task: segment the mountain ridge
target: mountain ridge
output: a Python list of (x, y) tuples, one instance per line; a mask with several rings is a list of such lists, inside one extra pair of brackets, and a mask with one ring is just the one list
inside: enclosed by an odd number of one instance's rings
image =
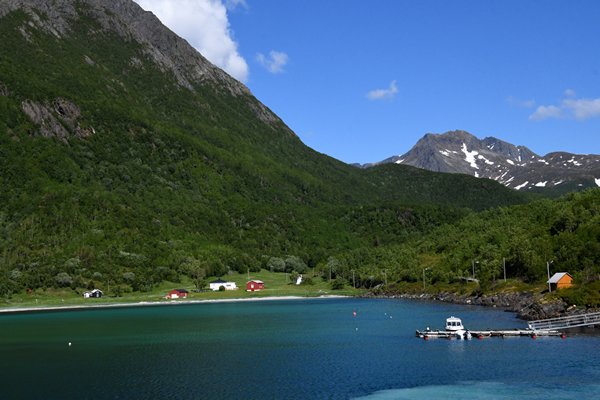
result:
[(600, 186), (600, 155), (588, 154), (574, 154), (557, 151), (540, 156), (524, 146), (517, 146), (494, 137), (480, 139), (465, 131), (456, 130), (440, 134), (425, 134), (410, 151), (398, 156), (393, 156), (375, 164), (366, 164), (365, 167), (389, 163), (408, 165), (437, 172), (466, 174), (481, 178), (489, 178), (513, 189), (538, 191), (549, 189), (559, 194), (574, 190)]

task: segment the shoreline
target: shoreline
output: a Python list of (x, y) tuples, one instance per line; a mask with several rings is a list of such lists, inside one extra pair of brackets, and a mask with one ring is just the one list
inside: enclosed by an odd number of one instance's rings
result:
[(549, 301), (545, 300), (539, 293), (535, 293), (531, 291), (524, 291), (522, 292), (513, 292), (477, 295), (461, 295), (449, 292), (429, 293), (400, 293), (396, 292), (376, 293), (370, 293), (361, 297), (370, 298), (380, 298), (412, 300), (476, 306), (499, 309), (516, 314), (517, 318), (527, 321), (539, 320), (580, 314), (592, 312), (600, 312), (600, 309), (594, 308), (570, 306), (564, 302), (556, 299)]
[(266, 301), (297, 300), (317, 299), (345, 298), (350, 296), (336, 295), (321, 295), (312, 297), (306, 296), (271, 296), (248, 298), (207, 299), (199, 300), (182, 300), (160, 301), (149, 301), (113, 303), (75, 305), (43, 306), (18, 306), (11, 308), (0, 308), (0, 315), (5, 314), (34, 313), (39, 312), (71, 311), (118, 308), (137, 307), (173, 306), (182, 305), (204, 304), (219, 303), (255, 302)]

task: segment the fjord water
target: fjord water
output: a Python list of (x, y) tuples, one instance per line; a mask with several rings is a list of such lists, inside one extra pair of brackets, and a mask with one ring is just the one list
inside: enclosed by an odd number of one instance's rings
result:
[(460, 316), (467, 327), (472, 329), (525, 327), (525, 323), (515, 318), (514, 314), (487, 308), (387, 299), (312, 299), (252, 302), (218, 303), (0, 315), (0, 398), (91, 399), (156, 399), (173, 397), (188, 399), (420, 399), (443, 398), (512, 399), (565, 399), (596, 398), (600, 397), (600, 337), (576, 336), (563, 340), (556, 338), (521, 338), (462, 341), (416, 339), (414, 329), (443, 327), (444, 319), (451, 315)]

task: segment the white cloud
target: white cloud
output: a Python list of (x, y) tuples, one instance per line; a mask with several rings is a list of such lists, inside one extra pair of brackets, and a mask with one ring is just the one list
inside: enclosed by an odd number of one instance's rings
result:
[(595, 99), (565, 99), (562, 103), (563, 107), (571, 112), (575, 119), (580, 120), (584, 120), (589, 118), (598, 117), (600, 116), (600, 98)]
[(287, 65), (288, 57), (287, 53), (271, 50), (268, 57), (261, 53), (256, 54), (256, 58), (257, 62), (266, 68), (270, 72), (274, 74), (284, 72), (284, 66)]
[(245, 60), (238, 52), (238, 46), (233, 37), (228, 20), (227, 9), (246, 4), (244, 0), (226, 0), (224, 4), (221, 0), (135, 0), (141, 7), (154, 13), (163, 23), (180, 36), (184, 38), (212, 63), (223, 69), (237, 79), (243, 82), (247, 80), (249, 72), (248, 65)]
[(367, 98), (370, 100), (377, 100), (390, 99), (394, 98), (398, 91), (397, 85), (395, 80), (393, 80), (387, 89), (376, 89), (371, 91), (367, 93)]
[(529, 119), (537, 121), (552, 118), (567, 118), (582, 121), (591, 118), (600, 117), (600, 98), (593, 99), (575, 98), (575, 91), (568, 89), (563, 93), (568, 97), (564, 99), (557, 105), (539, 106), (534, 113), (529, 116)]
[(225, 5), (228, 10), (234, 10), (238, 8), (239, 7), (246, 8), (247, 10), (248, 6), (245, 0), (225, 0)]
[(535, 105), (535, 100), (531, 99), (527, 100), (522, 100), (517, 98), (513, 96), (509, 96), (506, 100), (511, 106), (521, 108), (533, 108)]
[(529, 117), (530, 120), (534, 120), (536, 121), (545, 119), (550, 118), (559, 118), (564, 117), (561, 108), (553, 105), (548, 106), (539, 106)]

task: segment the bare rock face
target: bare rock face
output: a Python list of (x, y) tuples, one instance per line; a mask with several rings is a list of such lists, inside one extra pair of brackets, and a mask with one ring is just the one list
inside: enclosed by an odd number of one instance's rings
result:
[[(144, 10), (132, 0), (80, 0), (76, 2), (72, 0), (0, 0), (0, 18), (12, 11), (21, 10), (30, 15), (32, 21), (21, 28), (21, 32), (27, 40), (32, 41), (31, 28), (39, 28), (59, 38), (68, 37), (71, 31), (71, 23), (83, 14), (92, 18), (102, 27), (93, 34), (101, 35), (107, 32), (115, 33), (126, 41), (134, 41), (140, 44), (146, 54), (162, 71), (172, 73), (181, 87), (193, 91), (200, 86), (209, 85), (219, 91), (226, 91), (229, 95), (247, 97), (248, 104), (260, 120), (271, 125), (280, 124), (281, 120), (265, 106), (253, 97), (247, 87), (207, 60), (186, 41), (164, 26), (154, 14)], [(90, 64), (95, 62), (88, 57), (85, 61)]]
[(449, 131), (443, 134), (425, 134), (409, 152), (402, 155), (391, 157), (379, 163), (393, 163), (412, 166), (437, 172), (458, 173), (484, 178), (492, 179), (510, 188), (518, 190), (533, 190), (540, 188), (574, 187), (582, 188), (600, 186), (600, 155), (582, 155), (563, 152), (554, 152), (541, 157), (526, 147), (514, 145), (493, 137), (488, 137), (481, 140), (466, 131)]
[(90, 137), (93, 133), (93, 128), (82, 128), (77, 121), (80, 115), (80, 110), (76, 105), (64, 99), (57, 98), (51, 105), (47, 104), (42, 104), (29, 100), (23, 101), (21, 105), (22, 110), (38, 128), (37, 134), (47, 138), (55, 138), (66, 144), (71, 136), (82, 138)]
[[(33, 25), (59, 38), (68, 36), (71, 30), (71, 21), (78, 19), (83, 11), (101, 24), (102, 29), (94, 33), (100, 35), (106, 32), (115, 33), (127, 41), (134, 40), (143, 45), (145, 52), (165, 71), (169, 70), (174, 74), (180, 85), (189, 89), (193, 88), (191, 81), (214, 80), (231, 80), (227, 86), (232, 93), (241, 94), (248, 90), (223, 72), (219, 73), (216, 68), (183, 40), (163, 25), (151, 12), (146, 12), (132, 0), (81, 0), (82, 7), (76, 7), (76, 2), (69, 0), (5, 0), (0, 5), (0, 17), (12, 11), (19, 9), (30, 15)], [(32, 26), (24, 26), (21, 31), (26, 37), (30, 37), (28, 31)]]

